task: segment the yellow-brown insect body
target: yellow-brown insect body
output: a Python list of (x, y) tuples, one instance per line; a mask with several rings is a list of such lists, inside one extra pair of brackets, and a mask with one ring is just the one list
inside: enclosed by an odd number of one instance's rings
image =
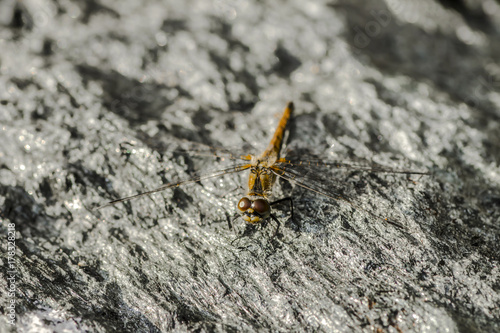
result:
[[(251, 164), (255, 165), (251, 167), (248, 182), (248, 196), (260, 196), (266, 198), (270, 196), (272, 192), (272, 188), (275, 182), (276, 178), (275, 174), (271, 172), (269, 167), (273, 165), (275, 161), (263, 160), (255, 159), (255, 161)], [(271, 164), (268, 162), (272, 162)]]
[(252, 155), (248, 155), (243, 158), (250, 160), (251, 167), (248, 182), (248, 190), (247, 195), (240, 200), (238, 204), (238, 208), (244, 220), (253, 224), (262, 222), (271, 215), (271, 211), (269, 203), (269, 198), (272, 192), (272, 188), (276, 180), (276, 175), (272, 172), (271, 167), (278, 161), (286, 126), (294, 107), (291, 101), (287, 105), (272, 139), (267, 149), (258, 157)]

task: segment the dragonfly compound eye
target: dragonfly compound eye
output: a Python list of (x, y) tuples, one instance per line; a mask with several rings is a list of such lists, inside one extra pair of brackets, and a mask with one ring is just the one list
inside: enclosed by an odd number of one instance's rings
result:
[(266, 215), (270, 210), (270, 206), (268, 202), (266, 200), (262, 199), (258, 199), (253, 202), (252, 207), (256, 212), (262, 215)]
[(244, 197), (239, 201), (237, 206), (240, 211), (244, 212), (249, 209), (252, 205), (252, 203), (248, 198)]

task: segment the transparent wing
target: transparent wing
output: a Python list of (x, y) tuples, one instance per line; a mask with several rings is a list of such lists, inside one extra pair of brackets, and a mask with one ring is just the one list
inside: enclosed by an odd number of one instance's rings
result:
[(308, 152), (302, 154), (298, 152), (293, 151), (287, 153), (286, 158), (280, 159), (281, 167), (299, 168), (315, 168), (315, 170), (324, 170), (329, 171), (337, 169), (356, 170), (374, 173), (387, 173), (413, 175), (411, 174), (420, 175), (430, 175), (431, 172), (414, 170), (393, 168), (388, 167), (378, 164), (375, 162), (359, 158), (356, 159), (342, 160), (323, 159)]
[(100, 206), (96, 208), (97, 210), (106, 207), (114, 205), (118, 203), (127, 201), (158, 192), (171, 188), (177, 187), (185, 185), (199, 182), (206, 179), (214, 178), (229, 174), (240, 172), (245, 170), (251, 167), (251, 165), (247, 163), (241, 165), (228, 168), (200, 175), (181, 181), (168, 183), (161, 186), (155, 189), (140, 193), (134, 195), (121, 198), (111, 201), (104, 205)]
[(353, 207), (396, 226), (402, 228), (402, 225), (394, 219), (387, 216), (381, 216), (368, 209), (361, 207), (359, 196), (363, 194), (363, 189), (356, 186), (360, 183), (353, 180), (353, 175), (361, 173), (380, 173), (403, 174), (407, 175), (416, 174), (423, 175), (430, 174), (427, 172), (389, 168), (380, 165), (364, 163), (360, 160), (355, 162), (337, 161), (324, 161), (319, 159), (315, 159), (304, 161), (291, 159), (282, 159), (271, 168), (276, 175), (307, 190), (317, 193), (331, 199), (345, 203)]
[(241, 157), (248, 155), (248, 153), (255, 150), (251, 145), (247, 144), (243, 146), (233, 147), (219, 147), (211, 146), (201, 143), (184, 140), (182, 140), (181, 144), (172, 152), (175, 154), (186, 155), (192, 157), (213, 157), (223, 161), (226, 160), (241, 160)]
[[(155, 149), (164, 155), (168, 155), (173, 157), (182, 156), (186, 156), (193, 159), (197, 159), (210, 158), (214, 160), (225, 162), (249, 160), (241, 156), (247, 156), (249, 152), (253, 152), (254, 150), (250, 143), (243, 146), (231, 147), (220, 147), (212, 146), (197, 142), (190, 141), (183, 139), (172, 142), (160, 144)], [(119, 144), (121, 155), (129, 156), (133, 154), (135, 149), (135, 144), (130, 142), (125, 141)]]

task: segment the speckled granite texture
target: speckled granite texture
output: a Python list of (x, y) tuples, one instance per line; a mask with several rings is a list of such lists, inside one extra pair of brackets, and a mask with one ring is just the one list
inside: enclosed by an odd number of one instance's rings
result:
[[(500, 5), (498, 1), (394, 1), (256, 1), (135, 1), (5, 0), (0, 3), (0, 156), (1, 332), (186, 332), (322, 331), (327, 332), (500, 332), (499, 222), (500, 218)], [(275, 197), (294, 197), (294, 218), (286, 204), (275, 209), (283, 227), (274, 238), (274, 222), (255, 229), (236, 219), (229, 228), (246, 174), (234, 174), (189, 185), (95, 211), (96, 207), (112, 200), (227, 166), (228, 160), (206, 156), (206, 145), (239, 151), (266, 146), (287, 100), (294, 100), (296, 109), (287, 140), (287, 151), (305, 157), (312, 152), (323, 160), (364, 160), (395, 168), (429, 171), (432, 175), (423, 177), (335, 170), (314, 171), (314, 175), (344, 188), (356, 199), (353, 207), (281, 182)], [(398, 219), (404, 230), (389, 224), (367, 212)], [(9, 243), (9, 232), (15, 232), (15, 243)], [(15, 325), (10, 325), (9, 315), (15, 315)], [(186, 147), (197, 154), (183, 154)]]

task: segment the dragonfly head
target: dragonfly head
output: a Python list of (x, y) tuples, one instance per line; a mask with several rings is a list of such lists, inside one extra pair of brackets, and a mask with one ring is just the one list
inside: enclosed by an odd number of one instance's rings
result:
[(244, 220), (249, 223), (254, 224), (261, 222), (270, 216), (271, 212), (271, 208), (269, 202), (265, 198), (261, 197), (256, 198), (243, 197), (238, 203), (237, 207), (239, 212)]

